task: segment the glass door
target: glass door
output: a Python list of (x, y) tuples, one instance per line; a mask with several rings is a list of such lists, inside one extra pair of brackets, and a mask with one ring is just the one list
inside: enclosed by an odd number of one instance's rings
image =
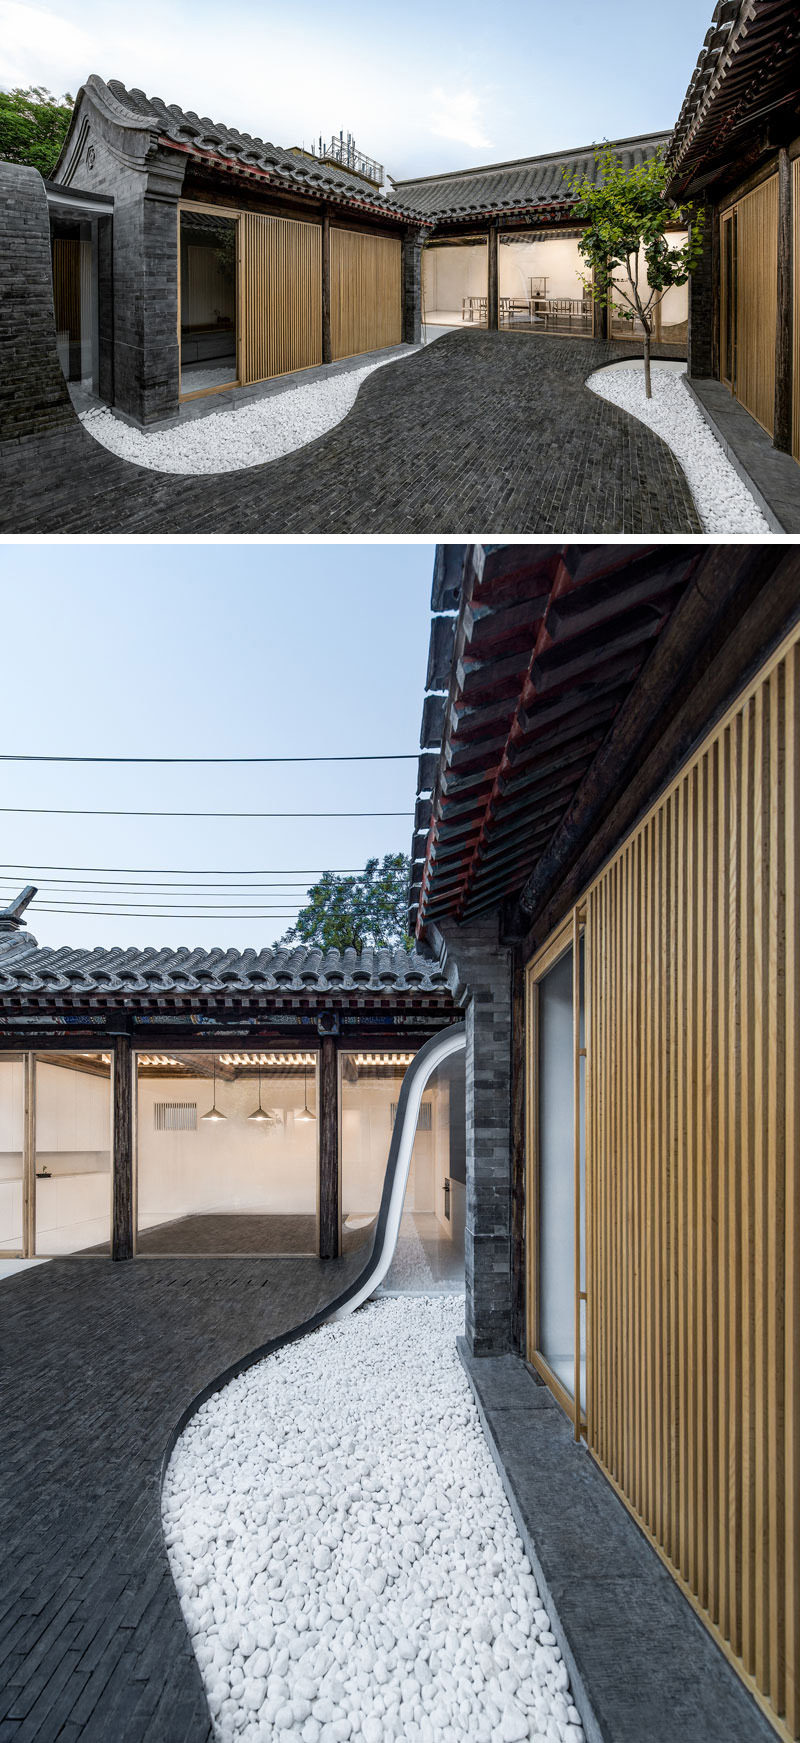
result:
[(580, 1434), (586, 1399), (585, 1246), (585, 1127), (584, 940), (577, 914), (529, 968), (528, 988), (528, 1068), (530, 1201), (529, 1252), (529, 1356), (575, 1421), (576, 1437)]
[(6, 1053), (0, 1056), (0, 1257), (26, 1256), (24, 1188), (25, 1114), (25, 1056), (21, 1053)]
[(185, 206), (179, 210), (180, 293), (179, 298), (180, 343), (180, 393), (183, 398), (216, 391), (236, 385), (239, 379), (238, 354), (238, 217), (199, 207)]

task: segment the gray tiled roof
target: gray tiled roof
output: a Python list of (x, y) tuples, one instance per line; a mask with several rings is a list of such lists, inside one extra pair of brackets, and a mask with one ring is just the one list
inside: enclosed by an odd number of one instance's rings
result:
[(112, 120), (149, 129), (185, 150), (208, 153), (230, 160), (239, 169), (267, 172), (272, 183), (322, 198), (326, 197), (406, 216), (407, 212), (393, 196), (384, 197), (344, 170), (293, 153), (283, 148), (172, 104), (168, 105), (160, 97), (149, 97), (137, 88), (129, 89), (117, 80), (103, 81), (97, 74), (91, 74), (84, 89)]
[(394, 182), (395, 191), (403, 202), (429, 217), (463, 218), (485, 212), (512, 208), (571, 203), (563, 172), (584, 174), (594, 181), (597, 173), (596, 154), (608, 144), (616, 151), (627, 169), (652, 157), (659, 146), (666, 147), (670, 137), (667, 132), (593, 145), (444, 175)]
[(448, 996), (437, 960), (425, 951), (400, 949), (328, 950), (302, 946), (289, 949), (213, 949), (99, 948), (91, 949), (40, 947), (34, 938), (17, 934), (0, 948), (0, 998), (58, 998), (60, 1003), (89, 995), (95, 998), (142, 996), (148, 998), (198, 996), (284, 994), (335, 995)]

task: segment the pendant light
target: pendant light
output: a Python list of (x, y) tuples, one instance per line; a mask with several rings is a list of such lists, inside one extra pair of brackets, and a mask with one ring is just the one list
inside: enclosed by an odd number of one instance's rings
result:
[(315, 1113), (309, 1109), (307, 1101), (307, 1070), (304, 1063), (304, 1108), (295, 1114), (295, 1120), (304, 1122), (314, 1121), (316, 1117)]
[(267, 1110), (263, 1109), (261, 1091), (262, 1070), (261, 1065), (261, 1061), (259, 1059), (258, 1076), (258, 1106), (249, 1116), (250, 1120), (272, 1124), (274, 1121), (274, 1116)]
[(213, 1056), (213, 1081), (212, 1104), (211, 1108), (200, 1117), (205, 1121), (213, 1122), (226, 1120), (227, 1116), (216, 1108), (216, 1056)]

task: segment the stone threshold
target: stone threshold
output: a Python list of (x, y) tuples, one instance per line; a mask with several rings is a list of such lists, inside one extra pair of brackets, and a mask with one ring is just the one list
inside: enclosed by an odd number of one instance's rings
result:
[(265, 381), (232, 388), (215, 390), (181, 402), (179, 413), (144, 423), (138, 419), (110, 405), (76, 383), (68, 384), (73, 407), (78, 415), (97, 410), (110, 410), (119, 421), (147, 433), (165, 431), (202, 417), (225, 411), (234, 411), (294, 389), (338, 376), (349, 374), (368, 365), (399, 360), (416, 352), (422, 346), (403, 342), (399, 345), (359, 354), (328, 364), (323, 364), (282, 374)]
[(748, 487), (773, 532), (779, 534), (800, 532), (800, 467), (790, 455), (775, 448), (766, 432), (722, 382), (711, 378), (691, 379), (686, 375), (685, 384), (705, 420), (717, 438), (732, 466)]
[(480, 1419), (564, 1659), (588, 1743), (746, 1743), (774, 1743), (776, 1733), (584, 1445), (575, 1442), (573, 1426), (548, 1389), (519, 1356), (473, 1357), (462, 1338), (457, 1347), (477, 1404)]

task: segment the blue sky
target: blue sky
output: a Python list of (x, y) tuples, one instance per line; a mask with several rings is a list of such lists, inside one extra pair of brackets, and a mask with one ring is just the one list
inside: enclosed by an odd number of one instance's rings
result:
[(465, 0), (387, 9), (358, 0), (336, 7), (310, 0), (295, 8), (259, 0), (229, 0), (224, 9), (208, 0), (170, 0), (169, 6), (143, 0), (0, 0), (0, 86), (38, 84), (73, 93), (91, 70), (287, 146), (344, 128), (394, 176), (428, 173), (671, 127), (675, 119), (713, 12), (713, 0), (673, 0), (669, 8), (641, 6), (641, 0), (573, 0), (569, 6), (553, 6), (550, 0), (510, 0), (503, 8)]
[[(0, 717), (1, 751), (99, 755), (286, 755), (417, 751), (426, 665), (434, 546), (111, 545), (75, 547), (6, 546), (0, 592), (3, 620), (22, 627), (20, 659), (4, 662)], [(69, 879), (102, 882), (101, 874), (44, 866), (276, 872), (360, 866), (370, 854), (409, 849), (411, 816), (290, 822), (0, 815), (1, 860), (0, 889), (6, 900), (27, 881)], [(0, 806), (220, 811), (412, 811), (417, 765), (412, 762), (235, 769), (0, 764)], [(290, 922), (284, 918), (163, 919), (44, 913), (62, 902), (117, 902), (117, 893), (63, 885), (60, 896), (42, 894), (29, 912), (30, 928), (42, 944), (270, 945)], [(288, 898), (241, 891), (236, 902), (285, 908)], [(194, 905), (231, 902), (223, 892)], [(153, 891), (145, 899), (157, 906), (164, 897)]]

